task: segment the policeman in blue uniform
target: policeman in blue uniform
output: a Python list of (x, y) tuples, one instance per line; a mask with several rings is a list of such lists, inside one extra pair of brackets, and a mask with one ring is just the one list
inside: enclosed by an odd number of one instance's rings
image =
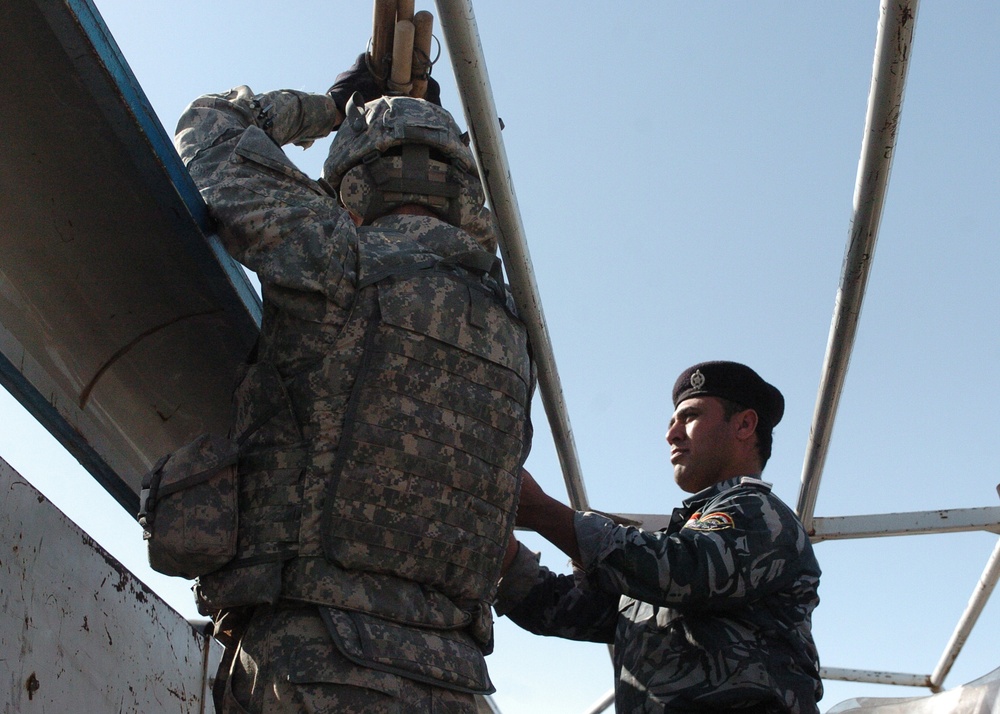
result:
[(772, 430), (782, 417), (785, 402), (780, 392), (745, 365), (732, 362), (704, 362), (682, 372), (673, 389), (674, 414), (667, 434), (676, 483), (691, 496), (674, 511), (669, 527), (656, 533), (617, 523), (600, 514), (574, 511), (548, 496), (525, 473), (517, 518), (518, 525), (538, 532), (573, 559), (574, 574), (558, 575), (539, 565), (537, 556), (510, 539), (496, 609), (533, 633), (614, 644), (615, 698), (618, 714), (684, 712), (815, 713), (822, 693), (817, 652), (811, 633), (811, 614), (817, 604), (820, 571), (807, 534), (793, 511), (759, 478), (771, 452)]

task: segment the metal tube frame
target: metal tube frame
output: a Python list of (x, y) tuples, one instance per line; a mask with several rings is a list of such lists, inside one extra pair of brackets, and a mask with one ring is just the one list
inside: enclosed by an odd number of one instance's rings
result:
[(528, 331), (537, 368), (539, 388), (562, 468), (570, 503), (576, 509), (585, 510), (588, 505), (581, 469), (551, 342), (527, 245), (524, 228), (513, 185), (497, 112), (471, 0), (436, 0), (439, 19), (451, 59), (469, 129), (487, 196), (500, 230), (500, 247), (511, 288)]
[[(811, 542), (867, 538), (983, 531), (1000, 534), (1000, 507), (985, 507), (981, 508), (953, 509), (883, 514), (814, 518)], [(654, 531), (666, 528), (670, 521), (670, 516), (665, 514), (612, 514), (617, 522), (638, 526), (647, 531)]]
[(1000, 535), (1000, 507), (958, 509), (870, 515), (815, 518), (811, 539), (814, 543), (822, 541), (912, 535), (919, 535), (979, 531), (986, 531)]
[(869, 276), (898, 134), (899, 122), (918, 4), (917, 0), (882, 0), (865, 128), (853, 202), (853, 215), (820, 384), (803, 469), (797, 512), (807, 530), (811, 530), (818, 491), (839, 402), (847, 372)]
[(989, 559), (982, 575), (970, 599), (969, 603), (949, 641), (932, 675), (922, 675), (826, 667), (821, 668), (820, 674), (823, 679), (919, 687), (926, 687), (935, 693), (942, 691), (944, 680), (951, 669), (982, 611), (1000, 579), (1000, 542), (999, 540)]
[(595, 703), (585, 714), (600, 714), (606, 711), (614, 704), (615, 691), (613, 687)]
[(820, 667), (820, 674), (823, 679), (854, 682), (919, 687), (930, 687), (930, 676), (870, 670), (826, 667)]
[(930, 679), (930, 688), (936, 692), (941, 690), (943, 682), (953, 665), (987, 602), (1000, 579), (1000, 539), (989, 559), (982, 575), (973, 592), (968, 605), (947, 645), (943, 654)]
[[(1000, 508), (965, 509), (817, 519), (814, 514), (822, 473), (854, 343), (882, 215), (895, 147), (919, 0), (882, 0), (867, 114), (853, 202), (853, 215), (803, 469), (797, 507), (798, 515), (815, 541), (979, 530), (1000, 533)], [(435, 0), (489, 202), (497, 220), (508, 278), (533, 344), (541, 395), (565, 477), (570, 503), (579, 510), (588, 507), (582, 474), (519, 210), (471, 0)], [(999, 542), (934, 673), (930, 676), (824, 667), (820, 674), (827, 679), (927, 687), (937, 692), (1000, 578), (1000, 546)], [(613, 689), (593, 706), (589, 714), (604, 712), (614, 700)], [(627, 517), (650, 527), (667, 517), (656, 515)]]

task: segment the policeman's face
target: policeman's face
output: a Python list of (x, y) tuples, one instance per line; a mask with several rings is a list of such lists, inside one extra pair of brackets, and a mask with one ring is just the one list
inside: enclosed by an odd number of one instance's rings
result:
[(671, 448), (670, 459), (674, 469), (674, 478), (680, 488), (689, 493), (695, 493), (730, 477), (735, 456), (737, 420), (726, 421), (722, 404), (716, 397), (693, 397), (680, 403), (674, 411), (666, 437)]

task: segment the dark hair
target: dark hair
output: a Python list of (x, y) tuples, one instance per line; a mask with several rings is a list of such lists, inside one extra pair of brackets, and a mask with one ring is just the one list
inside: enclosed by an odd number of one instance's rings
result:
[[(773, 440), (773, 429), (765, 424), (758, 414), (758, 420), (755, 432), (757, 438), (756, 443), (756, 447), (762, 471), (771, 455)], [(731, 400), (719, 397), (716, 398), (721, 402), (724, 412), (724, 418), (728, 423), (734, 415), (750, 408)]]

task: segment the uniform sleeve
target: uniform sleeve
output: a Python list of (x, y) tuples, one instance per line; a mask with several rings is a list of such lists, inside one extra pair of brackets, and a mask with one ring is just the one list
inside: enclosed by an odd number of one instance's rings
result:
[(608, 643), (613, 643), (617, 618), (619, 597), (591, 588), (583, 574), (557, 575), (539, 564), (539, 555), (521, 545), (513, 564), (501, 581), (495, 608), (498, 615), (506, 615), (522, 628), (539, 635), (556, 636), (567, 639)]
[(576, 529), (584, 567), (601, 589), (625, 595), (658, 606), (724, 610), (782, 589), (798, 576), (796, 566), (808, 541), (804, 531), (787, 506), (758, 490), (744, 489), (725, 498), (710, 502), (703, 512), (696, 514), (676, 533), (648, 532), (633, 527), (619, 526), (599, 514), (579, 513), (576, 519)]
[(263, 283), (295, 290), (320, 291), (337, 304), (348, 304), (356, 268), (357, 235), (349, 216), (327, 192), (290, 162), (280, 146), (290, 143), (306, 144), (331, 132), (337, 116), (332, 100), (326, 96), (286, 90), (257, 95), (244, 85), (224, 94), (207, 95), (194, 101), (181, 116), (175, 136), (176, 147), (216, 221), (220, 238), (232, 256), (257, 273)]

